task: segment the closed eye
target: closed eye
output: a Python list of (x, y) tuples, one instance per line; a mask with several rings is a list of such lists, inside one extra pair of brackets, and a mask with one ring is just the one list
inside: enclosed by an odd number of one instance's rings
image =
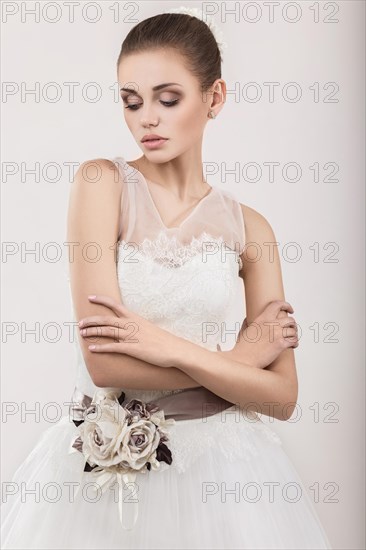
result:
[[(167, 107), (171, 107), (177, 104), (180, 101), (177, 99), (172, 101), (167, 102), (167, 101), (160, 100), (160, 103)], [(134, 111), (138, 110), (138, 109), (141, 104), (132, 104), (130, 105), (126, 105), (125, 107), (126, 109), (130, 109)]]

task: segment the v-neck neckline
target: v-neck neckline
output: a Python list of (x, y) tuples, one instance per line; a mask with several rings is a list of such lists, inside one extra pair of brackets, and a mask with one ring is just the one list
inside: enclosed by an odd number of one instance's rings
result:
[(144, 176), (136, 167), (130, 166), (124, 158), (120, 157), (128, 167), (135, 170), (140, 176), (142, 180), (148, 196), (154, 210), (158, 218), (161, 225), (168, 231), (181, 229), (186, 222), (190, 219), (204, 201), (214, 194), (216, 188), (210, 185), (210, 190), (203, 196), (193, 208), (188, 215), (182, 221), (178, 226), (170, 227), (167, 226), (162, 219), (161, 215), (154, 201), (152, 196), (147, 182), (149, 181)]

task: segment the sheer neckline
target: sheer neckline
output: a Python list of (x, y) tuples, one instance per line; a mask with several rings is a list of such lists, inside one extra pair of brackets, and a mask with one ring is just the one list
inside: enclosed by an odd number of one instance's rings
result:
[(216, 189), (214, 186), (210, 186), (209, 190), (196, 204), (186, 217), (182, 221), (178, 226), (169, 227), (165, 224), (157, 207), (154, 201), (152, 196), (147, 182), (151, 180), (146, 179), (142, 173), (138, 169), (133, 166), (130, 166), (127, 162), (123, 157), (119, 157), (127, 167), (135, 170), (139, 174), (142, 181), (147, 194), (154, 210), (160, 223), (164, 229), (168, 231), (173, 230), (179, 230), (193, 215), (204, 202), (211, 196), (215, 193)]

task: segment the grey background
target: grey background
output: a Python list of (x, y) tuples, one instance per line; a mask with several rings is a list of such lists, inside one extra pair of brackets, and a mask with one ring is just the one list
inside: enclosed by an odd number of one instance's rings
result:
[[(226, 105), (215, 121), (210, 121), (205, 135), (203, 158), (215, 171), (206, 177), (210, 183), (234, 192), (239, 201), (259, 211), (272, 224), (280, 248), (286, 299), (294, 306), (294, 315), (303, 332), (295, 355), (300, 387), (297, 416), (286, 424), (263, 417), (279, 434), (313, 501), (333, 548), (364, 548), (364, 355), (364, 108), (365, 86), (364, 59), (365, 5), (363, 1), (319, 2), (319, 22), (314, 22), (313, 2), (296, 2), (301, 15), (298, 21), (289, 24), (281, 13), (295, 14), (288, 2), (279, 2), (273, 22), (269, 21), (269, 8), (262, 2), (254, 2), (246, 17), (253, 21), (257, 8), (259, 21), (248, 23), (243, 15), (246, 2), (237, 2), (242, 12), (224, 19), (223, 3), (209, 3), (219, 11), (214, 15), (227, 43), (222, 73), (229, 91), (243, 91), (248, 82), (254, 82), (262, 95), (257, 101), (248, 101), (255, 89), (249, 88), (247, 98), (229, 92)], [(85, 160), (120, 155), (131, 161), (141, 153), (125, 125), (117, 88), (115, 64), (123, 38), (135, 23), (170, 7), (180, 7), (181, 2), (131, 2), (128, 9), (120, 5), (120, 20), (114, 22), (109, 2), (100, 3), (101, 19), (92, 24), (81, 17), (81, 7), (75, 10), (75, 22), (69, 22), (67, 8), (59, 1), (60, 21), (54, 24), (30, 16), (22, 23), (21, 9), (33, 7), (34, 2), (14, 2), (20, 11), (2, 23), (2, 80), (14, 94), (3, 97), (2, 110), (2, 271), (2, 353), (1, 392), (3, 411), (2, 434), (2, 481), (9, 480), (46, 428), (66, 412), (74, 385), (75, 358), (66, 324), (71, 321), (67, 275), (66, 218), (71, 175), (67, 163), (78, 165)], [(303, 171), (298, 182), (285, 181), (281, 175), (284, 164), (296, 162)], [(97, 102), (88, 102), (81, 92), (89, 81), (98, 83), (103, 95)], [(245, 181), (244, 174), (247, 163), (257, 163), (263, 171), (259, 181)], [(290, 102), (294, 87), (284, 96), (287, 83), (295, 82), (303, 94), (298, 101)], [(54, 90), (46, 88), (49, 82), (56, 82), (62, 96), (51, 102)], [(264, 163), (279, 162), (273, 182)], [(67, 82), (77, 82), (74, 101), (69, 101)], [(334, 181), (324, 181), (333, 171), (325, 163), (335, 163), (339, 168)], [(268, 82), (278, 82), (273, 101), (269, 101)], [(39, 323), (39, 340), (25, 332)], [(6, 175), (6, 163), (13, 163), (15, 175)], [(238, 304), (233, 319), (243, 314), (244, 304)], [(319, 163), (319, 181), (314, 181), (314, 163)], [(40, 88), (39, 98), (23, 91)], [(315, 102), (313, 89), (319, 86), (319, 100)], [(237, 167), (237, 177), (224, 173)], [(313, 498), (316, 483), (319, 489), (319, 500)], [(295, 248), (287, 245), (294, 242), (299, 256), (294, 262)], [(62, 257), (52, 262), (57, 247)], [(37, 178), (25, 172), (36, 168)], [(23, 253), (40, 247), (36, 255)], [(340, 88), (332, 97), (333, 82)], [(59, 169), (47, 168), (48, 163), (54, 163)], [(200, 7), (200, 3), (188, 2), (191, 7)]]

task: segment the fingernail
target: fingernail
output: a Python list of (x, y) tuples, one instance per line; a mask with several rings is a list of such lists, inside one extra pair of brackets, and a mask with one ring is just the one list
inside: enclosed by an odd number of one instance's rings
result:
[(91, 299), (92, 299), (96, 298), (96, 295), (89, 295), (88, 298)]

